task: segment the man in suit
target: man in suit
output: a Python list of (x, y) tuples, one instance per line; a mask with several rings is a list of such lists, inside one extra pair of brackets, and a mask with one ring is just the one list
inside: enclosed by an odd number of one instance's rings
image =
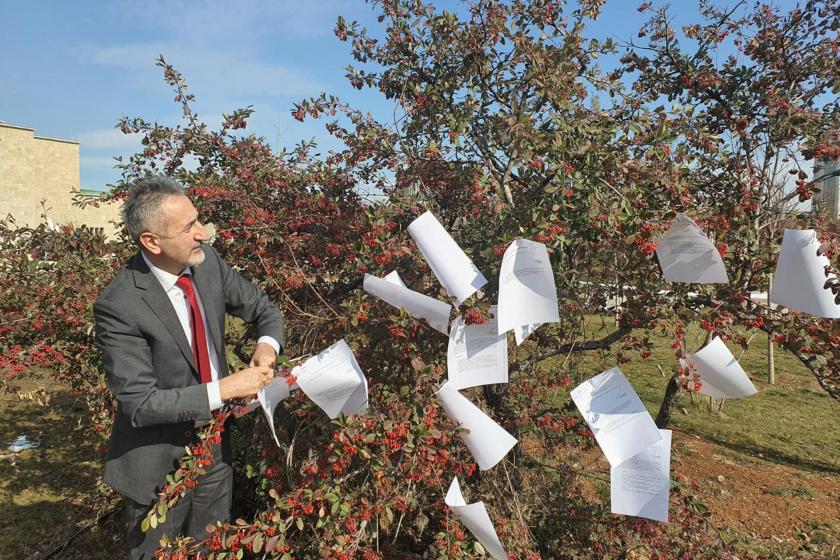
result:
[[(274, 376), (272, 367), (284, 341), (282, 313), (265, 294), (227, 265), (211, 247), (196, 210), (178, 182), (164, 177), (153, 177), (136, 184), (129, 192), (122, 208), (125, 226), (140, 248), (95, 302), (96, 344), (102, 351), (109, 386), (117, 404), (105, 465), (104, 480), (125, 498), (129, 559), (151, 559), (163, 534), (203, 537), (206, 525), (229, 518), (232, 492), (232, 472), (229, 462), (229, 441), (226, 435), (214, 451), (214, 463), (196, 487), (168, 512), (166, 521), (144, 534), (139, 527), (164, 482), (184, 453), (184, 447), (194, 442), (197, 429), (211, 420), (212, 413), (230, 399), (254, 396)], [(230, 374), (225, 357), (225, 312), (241, 318), (256, 327), (259, 338), (249, 368)]]

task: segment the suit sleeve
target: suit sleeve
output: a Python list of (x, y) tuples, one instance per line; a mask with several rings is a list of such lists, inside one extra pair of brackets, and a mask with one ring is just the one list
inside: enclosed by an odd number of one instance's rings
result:
[(203, 384), (197, 384), (184, 387), (159, 389), (154, 369), (151, 349), (146, 340), (133, 324), (130, 311), (123, 309), (114, 301), (99, 299), (94, 306), (96, 326), (95, 344), (103, 352), (104, 364), (110, 390), (119, 404), (118, 413), (126, 416), (133, 428), (196, 421), (210, 421), (211, 415), (207, 390)]
[(255, 326), (257, 331), (257, 337), (268, 336), (276, 340), (280, 345), (280, 353), (285, 346), (284, 333), (284, 323), (282, 313), (278, 307), (270, 301), (267, 295), (224, 262), (214, 251), (213, 253), (218, 260), (222, 273), (226, 309), (227, 313), (234, 315)]

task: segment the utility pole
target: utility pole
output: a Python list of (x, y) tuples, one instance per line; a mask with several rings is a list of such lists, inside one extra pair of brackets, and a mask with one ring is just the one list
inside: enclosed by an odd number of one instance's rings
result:
[[(767, 352), (768, 362), (768, 383), (772, 385), (775, 384), (775, 374), (774, 351), (773, 333), (768, 333), (768, 348)], [(772, 310), (775, 306), (770, 301), (770, 294), (772, 290), (773, 280), (773, 273), (768, 273), (767, 299), (767, 303), (770, 310)]]

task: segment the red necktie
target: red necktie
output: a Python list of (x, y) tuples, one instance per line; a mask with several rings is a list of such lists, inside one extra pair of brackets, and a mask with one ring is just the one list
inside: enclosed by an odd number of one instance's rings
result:
[(195, 294), (193, 285), (191, 275), (185, 274), (179, 277), (176, 284), (185, 294), (188, 300), (190, 308), (190, 322), (192, 333), (192, 347), (195, 363), (198, 368), (199, 376), (201, 383), (209, 383), (212, 379), (208, 348), (203, 319), (198, 304)]

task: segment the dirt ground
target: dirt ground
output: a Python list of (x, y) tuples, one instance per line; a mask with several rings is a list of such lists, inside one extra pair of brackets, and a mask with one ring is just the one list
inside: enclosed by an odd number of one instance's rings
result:
[[(746, 559), (840, 559), (840, 473), (814, 469), (803, 465), (780, 464), (762, 456), (733, 451), (672, 427), (671, 476), (689, 484), (692, 492), (709, 508), (711, 525)], [(589, 469), (608, 477), (609, 465), (597, 445), (578, 459)], [(604, 499), (602, 484), (581, 478), (581, 490), (588, 500)]]
[(840, 475), (836, 473), (817, 472), (767, 461), (762, 457), (752, 457), (723, 450), (696, 436), (675, 431), (672, 472), (687, 476), (690, 481), (699, 483), (699, 492), (712, 514), (711, 520), (717, 527), (734, 530), (771, 548), (797, 548), (813, 557), (840, 558)]

